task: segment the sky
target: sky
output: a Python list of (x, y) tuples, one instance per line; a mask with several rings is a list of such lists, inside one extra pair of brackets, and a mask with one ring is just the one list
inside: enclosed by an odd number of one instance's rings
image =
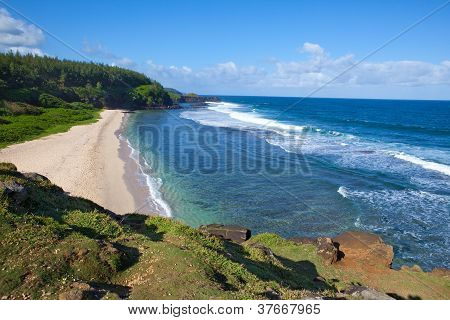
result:
[[(143, 73), (169, 87), (185, 92), (221, 95), (306, 96), (321, 97), (417, 99), (450, 99), (450, 1), (443, 0), (399, 1), (241, 1), (204, 1), (200, 0), (170, 1), (62, 1), (50, 0), (30, 1), (0, 0), (0, 52), (9, 50), (83, 61), (94, 61), (129, 68)], [(434, 10), (443, 5), (442, 9), (430, 15)], [(399, 36), (385, 46), (389, 40)]]

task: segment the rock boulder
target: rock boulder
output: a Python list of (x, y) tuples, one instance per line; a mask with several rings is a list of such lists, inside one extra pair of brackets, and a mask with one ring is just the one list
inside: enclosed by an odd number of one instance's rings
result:
[(0, 181), (0, 195), (5, 195), (10, 198), (14, 200), (15, 202), (19, 204), (23, 202), (28, 199), (29, 195), (27, 190), (26, 187), (14, 181)]
[(76, 282), (71, 284), (70, 288), (68, 290), (61, 293), (58, 295), (59, 300), (88, 300), (97, 299), (99, 298), (98, 293), (99, 292), (89, 285), (89, 284), (81, 282)]
[(289, 239), (298, 244), (311, 244), (316, 246), (318, 255), (321, 256), (325, 263), (332, 264), (336, 262), (338, 257), (338, 251), (334, 244), (332, 239), (327, 237), (310, 238), (304, 237), (297, 237)]
[(367, 300), (396, 300), (384, 293), (371, 288), (366, 287), (357, 285), (352, 285), (349, 289), (345, 290), (345, 292), (344, 293), (352, 298), (356, 299)]
[(370, 233), (358, 231), (348, 231), (334, 238), (334, 244), (338, 250), (338, 258), (346, 262), (360, 263), (360, 264), (390, 268), (394, 256), (393, 247), (384, 243), (382, 239), (377, 235)]
[(199, 228), (201, 231), (209, 234), (215, 236), (222, 238), (226, 240), (230, 240), (239, 243), (241, 243), (251, 238), (251, 231), (248, 229), (240, 226), (234, 225), (210, 224), (211, 225), (201, 226)]

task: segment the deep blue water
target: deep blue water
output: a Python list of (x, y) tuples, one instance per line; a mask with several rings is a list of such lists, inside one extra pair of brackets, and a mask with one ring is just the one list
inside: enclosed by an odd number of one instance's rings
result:
[(187, 108), (180, 110), (138, 112), (129, 118), (126, 135), (131, 145), (136, 151), (133, 156), (140, 160), (154, 200), (152, 205), (157, 212), (172, 216), (194, 226), (209, 223), (232, 223), (247, 226), (254, 232), (275, 232), (287, 237), (302, 236), (336, 235), (346, 230), (359, 229), (377, 233), (395, 247), (395, 266), (417, 263), (426, 269), (449, 266), (450, 176), (450, 101), (361, 100), (357, 99), (308, 99), (269, 97), (222, 97), (224, 103), (212, 103), (206, 108)]

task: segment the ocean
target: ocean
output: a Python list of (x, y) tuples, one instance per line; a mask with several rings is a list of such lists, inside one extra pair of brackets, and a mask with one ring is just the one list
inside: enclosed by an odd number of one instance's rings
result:
[(395, 251), (394, 267), (417, 264), (427, 270), (437, 267), (450, 268), (449, 254), (450, 188), (450, 101), (428, 101), (297, 98), (224, 96), (221, 103), (209, 103), (207, 107), (184, 107), (178, 110), (141, 111), (130, 115), (125, 126), (124, 135), (133, 151), (131, 155), (140, 165), (140, 180), (149, 188), (149, 200), (152, 211), (181, 220), (194, 227), (211, 223), (239, 224), (250, 228), (253, 233), (274, 232), (286, 237), (303, 236), (334, 236), (347, 230), (364, 230), (379, 234)]

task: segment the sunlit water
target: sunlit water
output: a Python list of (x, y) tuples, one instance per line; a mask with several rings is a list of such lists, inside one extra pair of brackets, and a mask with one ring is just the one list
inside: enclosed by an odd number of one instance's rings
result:
[(435, 267), (449, 267), (450, 175), (450, 102), (428, 101), (321, 99), (306, 99), (288, 109), (299, 99), (266, 97), (222, 97), (224, 103), (211, 103), (208, 107), (166, 111), (143, 111), (130, 116), (125, 132), (130, 144), (135, 150), (133, 157), (140, 159), (143, 171), (143, 181), (151, 187), (153, 209), (161, 214), (172, 216), (194, 226), (209, 223), (230, 223), (243, 225), (255, 232), (276, 232), (286, 237), (303, 236), (335, 235), (346, 230), (358, 229), (376, 232), (395, 248), (395, 266), (418, 263), (427, 269)]

